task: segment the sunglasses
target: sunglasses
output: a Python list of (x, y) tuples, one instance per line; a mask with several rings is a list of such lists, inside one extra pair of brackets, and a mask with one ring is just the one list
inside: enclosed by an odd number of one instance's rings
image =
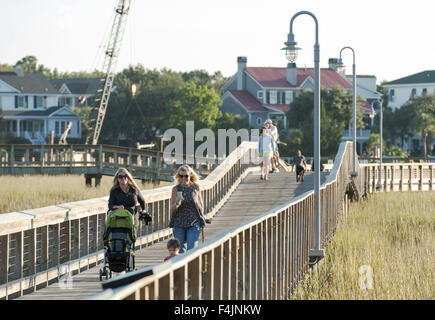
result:
[(128, 176), (126, 175), (118, 175), (118, 179), (128, 178)]
[(189, 178), (189, 175), (179, 175), (181, 179), (182, 178)]

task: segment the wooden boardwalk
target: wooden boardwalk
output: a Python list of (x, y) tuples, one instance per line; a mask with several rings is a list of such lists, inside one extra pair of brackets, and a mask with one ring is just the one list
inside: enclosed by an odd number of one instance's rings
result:
[[(205, 241), (222, 232), (260, 215), (280, 205), (305, 192), (313, 189), (313, 173), (306, 174), (304, 182), (296, 183), (295, 172), (283, 172), (271, 174), (268, 181), (260, 181), (260, 171), (247, 175), (213, 219), (212, 223), (205, 226)], [(19, 297), (18, 300), (48, 300), (59, 299), (63, 300), (80, 299), (102, 292), (101, 282), (98, 275), (101, 264), (79, 274), (74, 275), (71, 282), (65, 281), (56, 282), (47, 287), (30, 294)], [(136, 251), (136, 265), (138, 269), (163, 262), (163, 258), (167, 255), (166, 240), (146, 248)], [(321, 183), (326, 181), (327, 173), (321, 173)]]

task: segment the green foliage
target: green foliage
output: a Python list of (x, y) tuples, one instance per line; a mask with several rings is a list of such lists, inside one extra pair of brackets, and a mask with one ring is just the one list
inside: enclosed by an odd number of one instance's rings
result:
[(12, 72), (13, 70), (13, 66), (6, 64), (0, 63), (0, 72)]
[[(371, 133), (367, 142), (366, 143), (366, 151), (367, 155), (371, 156), (375, 156), (376, 152), (379, 148), (380, 142), (380, 135), (375, 133)], [(384, 138), (382, 141), (382, 146), (383, 152), (386, 148), (386, 144)]]
[(33, 144), (29, 140), (23, 137), (18, 137), (12, 134), (13, 133), (7, 133), (9, 134), (2, 135), (2, 137), (0, 139), (0, 143), (3, 144)]
[[(119, 134), (124, 134), (132, 146), (137, 141), (144, 143), (151, 143), (157, 141), (156, 134), (162, 134), (167, 127), (169, 127), (168, 120), (170, 113), (171, 102), (175, 97), (179, 89), (183, 84), (183, 80), (180, 74), (167, 69), (157, 70), (147, 70), (141, 65), (136, 65), (123, 70), (117, 77), (117, 89), (111, 96), (101, 134), (101, 139), (109, 140), (118, 145), (118, 138)], [(135, 97), (133, 97), (131, 88), (134, 83), (137, 89)]]
[(237, 131), (243, 128), (250, 129), (249, 122), (248, 118), (245, 116), (243, 117), (239, 115), (229, 114), (231, 113), (226, 113), (216, 120), (216, 129), (228, 129), (232, 128)]
[[(427, 146), (435, 135), (435, 94), (422, 96), (416, 96), (412, 98), (404, 105), (394, 111), (388, 108), (384, 108), (383, 121), (384, 136), (393, 143), (395, 143), (397, 138), (399, 138), (403, 147), (405, 136), (410, 136), (416, 133), (423, 137), (424, 147), (425, 153), (431, 153), (431, 150), (427, 150)], [(379, 121), (378, 115), (375, 120), (375, 126), (379, 132), (378, 125)]]
[(384, 152), (384, 155), (389, 156), (393, 156), (401, 158), (405, 158), (409, 156), (409, 153), (397, 146), (393, 145), (391, 145), (386, 148)]
[(302, 130), (296, 129), (292, 131), (288, 137), (280, 136), (280, 140), (283, 142), (287, 143), (287, 146), (283, 145), (279, 145), (279, 152), (281, 156), (283, 156), (290, 157), (295, 155), (297, 150), (303, 150), (304, 146), (304, 134)]
[[(84, 106), (80, 107), (70, 107), (71, 110), (83, 117), (81, 124), (82, 126), (82, 130), (81, 134), (82, 136), (81, 143), (85, 143), (86, 138), (89, 133), (89, 123), (90, 115), (92, 108), (93, 107), (87, 106)], [(69, 138), (67, 142), (71, 143)]]
[[(332, 155), (336, 152), (341, 141), (341, 137), (344, 129), (352, 119), (352, 93), (346, 93), (341, 87), (336, 87), (329, 90), (321, 89), (321, 134), (321, 155)], [(303, 145), (299, 147), (304, 150), (304, 154), (309, 155), (313, 155), (314, 141), (314, 93), (311, 91), (303, 91), (293, 100), (291, 108), (287, 114), (290, 127), (301, 130), (303, 134)], [(362, 112), (360, 110), (361, 100), (357, 99), (357, 122), (358, 126), (363, 126)], [(290, 138), (288, 143), (294, 144)]]
[(182, 129), (185, 127), (185, 122), (191, 120), (195, 122), (195, 128), (207, 128), (214, 129), (218, 118), (222, 117), (222, 114), (218, 107), (222, 103), (215, 91), (204, 86), (198, 86), (193, 82), (187, 82), (177, 92), (176, 96), (173, 100), (170, 110), (169, 121), (172, 127)]
[(207, 71), (203, 70), (194, 70), (189, 72), (183, 72), (182, 77), (184, 82), (194, 82), (198, 86), (206, 86), (215, 89), (216, 93), (220, 94), (220, 89), (228, 79), (224, 77), (220, 71), (216, 71), (214, 74), (210, 75)]

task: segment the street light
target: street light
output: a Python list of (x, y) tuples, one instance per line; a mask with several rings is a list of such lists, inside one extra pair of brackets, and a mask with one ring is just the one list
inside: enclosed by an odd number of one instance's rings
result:
[(314, 75), (314, 156), (314, 165), (316, 169), (314, 179), (315, 209), (315, 219), (314, 230), (315, 238), (314, 249), (310, 249), (310, 258), (314, 259), (315, 263), (319, 260), (324, 257), (324, 249), (320, 249), (321, 236), (320, 221), (320, 152), (320, 72), (319, 61), (320, 49), (318, 41), (318, 22), (316, 17), (310, 11), (300, 11), (291, 18), (290, 25), (290, 31), (288, 35), (288, 39), (285, 43), (286, 46), (280, 50), (285, 50), (287, 59), (292, 63), (297, 59), (297, 52), (301, 49), (296, 47), (296, 43), (294, 39), (293, 28), (293, 23), (296, 17), (303, 14), (307, 14), (313, 18), (315, 22), (315, 34), (314, 57), (314, 66), (315, 70)]
[(376, 100), (373, 104), (379, 107), (379, 122), (380, 142), (380, 155), (379, 174), (379, 181), (376, 187), (377, 190), (380, 190), (382, 187), (381, 181), (382, 177), (382, 147), (383, 127), (383, 112), (381, 103), (380, 103)]
[(344, 67), (342, 60), (342, 54), (343, 50), (348, 49), (352, 50), (353, 56), (353, 79), (352, 83), (353, 87), (353, 126), (352, 130), (353, 136), (353, 170), (351, 173), (351, 177), (355, 177), (359, 174), (356, 170), (356, 148), (357, 144), (356, 129), (356, 74), (355, 57), (355, 53), (352, 47), (346, 46), (348, 47), (343, 47), (340, 51), (340, 55), (338, 65), (339, 63), (339, 67)]

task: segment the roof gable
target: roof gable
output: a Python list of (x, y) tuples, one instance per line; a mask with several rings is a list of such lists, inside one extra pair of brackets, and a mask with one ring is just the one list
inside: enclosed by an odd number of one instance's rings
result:
[(79, 116), (79, 115), (66, 106), (62, 106), (64, 107), (54, 107), (58, 109), (56, 109), (52, 111), (49, 115), (50, 117), (55, 116)]
[(250, 92), (245, 90), (241, 91), (231, 90), (227, 91), (230, 92), (232, 96), (236, 99), (249, 111), (268, 111), (268, 109), (263, 106), (262, 105), (254, 96), (252, 96)]
[(24, 94), (59, 94), (58, 90), (53, 87), (52, 85), (42, 73), (38, 72), (25, 72), (23, 76), (19, 76), (14, 72), (0, 72), (0, 80), (4, 81), (9, 85), (15, 88), (20, 92)]
[(387, 85), (404, 84), (409, 84), (430, 83), (435, 83), (435, 70), (429, 70), (425, 71), (408, 76), (389, 82), (383, 84), (383, 86)]
[(71, 94), (88, 95), (95, 95), (100, 86), (101, 81), (100, 78), (68, 78), (66, 79), (54, 79), (50, 80), (53, 86), (60, 90), (63, 86), (66, 86)]
[(0, 93), (19, 93), (19, 90), (18, 90), (10, 85), (4, 81), (0, 79)]
[[(269, 67), (248, 67), (244, 70), (265, 88), (299, 88), (309, 76), (314, 80), (314, 68), (297, 68), (297, 84), (295, 85), (290, 84), (287, 80), (287, 68)], [(321, 68), (320, 73), (320, 78), (321, 86), (328, 88), (332, 88), (336, 86), (340, 86), (344, 88), (352, 88), (351, 83), (346, 79), (337, 73), (335, 70), (327, 68)]]

